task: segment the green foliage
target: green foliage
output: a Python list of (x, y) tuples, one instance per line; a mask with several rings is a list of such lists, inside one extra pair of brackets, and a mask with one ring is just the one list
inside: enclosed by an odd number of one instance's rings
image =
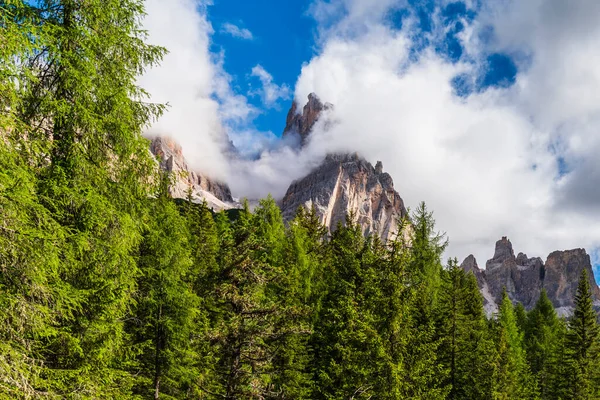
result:
[(194, 291), (195, 277), (188, 274), (192, 269), (192, 258), (186, 219), (180, 215), (174, 203), (162, 192), (156, 201), (150, 201), (148, 219), (140, 249), (138, 262), (139, 272), (135, 297), (135, 306), (128, 324), (136, 357), (130, 368), (136, 379), (133, 391), (145, 397), (178, 398), (200, 392), (194, 384), (200, 374), (197, 368), (199, 364), (198, 355), (193, 351), (196, 343), (195, 333), (198, 326), (199, 299)]
[(557, 363), (557, 357), (560, 347), (562, 341), (561, 334), (564, 330), (551, 302), (547, 296), (545, 289), (543, 289), (539, 299), (534, 308), (529, 312), (525, 326), (525, 347), (527, 352), (527, 356), (531, 371), (536, 376), (540, 394), (542, 399), (551, 398), (559, 391), (553, 384), (562, 379), (562, 376), (557, 374), (556, 368), (561, 366)]
[(600, 397), (599, 330), (592, 302), (589, 277), (581, 276), (574, 315), (567, 323), (558, 317), (544, 291), (531, 313), (504, 296), (497, 319), (487, 320), (475, 276), (463, 272), (454, 259), (445, 270), (440, 262), (448, 241), (436, 230), (432, 213), (421, 203), (411, 219), (398, 220), (399, 234), (386, 244), (375, 237), (364, 237), (351, 216), (332, 233), (322, 226), (317, 210), (300, 208), (295, 218), (286, 225), (273, 198), (264, 199), (252, 213), (249, 206), (216, 214), (205, 205), (168, 197), (169, 175), (158, 173), (141, 132), (165, 107), (144, 102), (145, 91), (136, 85), (136, 76), (159, 61), (166, 50), (146, 44), (139, 20), (143, 15), (143, 0), (0, 0), (0, 399), (54, 399), (370, 399), (595, 399)]
[(597, 399), (600, 395), (599, 381), (600, 377), (600, 328), (597, 321), (597, 315), (593, 308), (591, 289), (587, 273), (584, 269), (579, 281), (575, 301), (575, 309), (572, 317), (569, 321), (566, 339), (567, 354), (570, 368), (570, 382), (569, 399)]
[(440, 362), (448, 366), (447, 384), (451, 387), (448, 399), (479, 399), (491, 397), (491, 379), (495, 354), (492, 341), (487, 328), (487, 323), (483, 309), (483, 300), (478, 288), (476, 278), (472, 273), (467, 275), (458, 265), (456, 260), (450, 260), (448, 267), (442, 274), (442, 288), (438, 310), (439, 325), (438, 332), (442, 341), (439, 351)]
[(496, 369), (495, 384), (493, 390), (493, 398), (498, 399), (511, 399), (515, 398), (524, 399), (535, 399), (539, 398), (537, 386), (531, 375), (526, 359), (526, 355), (523, 343), (524, 333), (518, 328), (518, 322), (514, 307), (505, 291), (502, 293), (502, 300), (499, 311), (497, 331), (497, 350), (498, 356)]

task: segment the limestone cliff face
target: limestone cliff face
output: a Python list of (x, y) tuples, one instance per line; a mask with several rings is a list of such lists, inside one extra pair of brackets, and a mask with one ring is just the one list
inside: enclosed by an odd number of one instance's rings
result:
[(384, 240), (392, 238), (397, 231), (397, 218), (406, 215), (406, 211), (402, 198), (395, 190), (391, 176), (383, 171), (383, 166), (379, 161), (375, 168), (368, 162), (356, 154), (338, 154), (327, 156), (321, 165), (303, 178), (292, 183), (281, 203), (284, 219), (291, 220), (300, 206), (310, 208), (314, 206), (323, 223), (330, 231), (335, 229), (338, 223), (344, 223), (347, 214), (352, 213), (365, 235), (376, 234)]
[(501, 300), (501, 295), (504, 287), (513, 303), (521, 303), (528, 310), (532, 309), (539, 298), (542, 288), (546, 290), (549, 298), (557, 309), (560, 315), (570, 315), (573, 309), (575, 295), (579, 278), (584, 269), (587, 273), (592, 287), (593, 298), (596, 306), (600, 309), (600, 290), (595, 281), (590, 259), (585, 250), (581, 249), (554, 252), (549, 255), (545, 263), (539, 257), (529, 258), (523, 252), (515, 256), (510, 240), (504, 237), (497, 242), (493, 258), (487, 261), (485, 271), (480, 270), (477, 266), (475, 259), (471, 254), (461, 265), (465, 271), (474, 273), (485, 300), (486, 310), (490, 313), (495, 312)]
[(159, 159), (161, 168), (174, 174), (175, 180), (170, 189), (171, 195), (176, 198), (187, 198), (189, 189), (191, 189), (193, 200), (199, 202), (206, 201), (208, 206), (216, 210), (228, 209), (234, 207), (233, 200), (229, 187), (225, 184), (211, 179), (205, 175), (191, 169), (183, 156), (181, 146), (171, 139), (163, 137), (156, 137), (152, 140), (150, 149), (153, 154)]
[(315, 124), (321, 115), (323, 111), (330, 109), (333, 107), (330, 103), (323, 104), (317, 95), (311, 92), (308, 97), (308, 101), (304, 106), (301, 113), (299, 112), (297, 103), (294, 101), (287, 115), (286, 126), (283, 133), (283, 137), (295, 134), (299, 135), (301, 146), (305, 145), (312, 130)]
[(592, 295), (597, 307), (600, 306), (600, 289), (594, 280), (594, 275), (589, 256), (583, 248), (566, 251), (556, 251), (550, 254), (547, 259), (545, 265), (545, 275), (543, 281), (543, 286), (546, 290), (555, 307), (561, 310), (570, 310), (574, 305), (574, 295), (577, 289), (579, 278), (583, 269), (587, 271), (589, 282), (592, 289)]

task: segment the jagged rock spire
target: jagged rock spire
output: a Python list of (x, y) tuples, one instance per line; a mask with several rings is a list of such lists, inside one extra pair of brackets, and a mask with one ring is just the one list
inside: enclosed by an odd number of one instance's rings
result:
[(473, 256), (469, 256), (461, 265), (465, 271), (474, 273), (477, 278), (479, 286), (484, 296), (487, 310), (493, 312), (493, 307), (488, 308), (486, 304), (495, 305), (500, 303), (502, 290), (506, 289), (509, 298), (515, 303), (521, 303), (528, 310), (532, 309), (539, 298), (542, 289), (545, 289), (550, 299), (560, 315), (565, 316), (570, 315), (574, 306), (574, 298), (579, 277), (584, 269), (588, 273), (595, 307), (600, 311), (600, 289), (594, 280), (594, 276), (589, 256), (584, 249), (577, 249), (562, 251), (556, 251), (550, 254), (545, 263), (538, 257), (528, 258), (525, 253), (520, 253), (515, 257), (512, 245), (506, 236), (497, 241), (493, 258), (487, 261), (485, 271), (480, 271)]
[(314, 92), (308, 95), (308, 101), (304, 106), (301, 113), (298, 112), (298, 105), (297, 101), (294, 101), (287, 115), (286, 126), (283, 133), (283, 137), (293, 134), (299, 134), (301, 146), (305, 145), (313, 127), (321, 115), (324, 110), (331, 109), (333, 106), (329, 103), (323, 104), (319, 98)]

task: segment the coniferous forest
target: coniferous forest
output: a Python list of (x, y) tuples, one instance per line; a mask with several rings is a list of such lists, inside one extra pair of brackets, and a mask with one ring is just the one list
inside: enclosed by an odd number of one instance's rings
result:
[(159, 62), (167, 49), (147, 45), (139, 23), (144, 10), (142, 0), (0, 0), (0, 399), (548, 399), (600, 399), (600, 334), (586, 276), (580, 280), (573, 317), (560, 319), (544, 292), (532, 312), (513, 305), (505, 294), (498, 315), (486, 317), (476, 279), (452, 261), (442, 261), (447, 238), (437, 232), (432, 215), (422, 203), (401, 226), (397, 239), (387, 243), (363, 235), (350, 218), (331, 235), (322, 227), (314, 210), (299, 209), (295, 219), (285, 226), (276, 202), (268, 197), (256, 208), (215, 214), (205, 205), (171, 199), (167, 191), (171, 177), (158, 170), (141, 132), (164, 111), (164, 106), (146, 102), (146, 92), (136, 85), (136, 76)]

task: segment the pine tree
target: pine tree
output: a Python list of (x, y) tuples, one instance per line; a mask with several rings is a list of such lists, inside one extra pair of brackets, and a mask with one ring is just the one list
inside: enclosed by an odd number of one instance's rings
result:
[(315, 333), (311, 343), (315, 354), (313, 370), (315, 374), (316, 389), (311, 398), (349, 398), (362, 399), (383, 395), (384, 344), (375, 324), (376, 316), (370, 306), (370, 291), (377, 288), (372, 284), (370, 275), (378, 262), (379, 253), (374, 250), (372, 241), (364, 239), (359, 227), (353, 221), (352, 216), (347, 216), (345, 225), (338, 225), (329, 244), (331, 248), (331, 259), (328, 264), (327, 273), (330, 277), (330, 286), (324, 298), (315, 327)]
[(295, 311), (294, 323), (302, 328), (302, 333), (293, 335), (287, 335), (282, 339), (281, 350), (273, 361), (275, 372), (275, 385), (281, 388), (282, 397), (297, 398), (310, 398), (313, 384), (311, 368), (312, 360), (309, 343), (323, 295), (328, 284), (323, 273), (327, 245), (325, 241), (327, 230), (320, 222), (314, 207), (307, 211), (304, 207), (300, 207), (297, 212), (295, 218), (290, 222), (285, 241), (284, 265), (285, 273), (279, 288), (280, 300)]
[(539, 397), (537, 387), (530, 373), (523, 345), (523, 333), (519, 330), (515, 313), (514, 308), (504, 289), (502, 296), (498, 318), (497, 348), (498, 356), (493, 396), (496, 399), (511, 399), (515, 398), (524, 399), (536, 399)]
[(421, 307), (425, 317), (430, 318), (430, 314), (436, 304), (438, 291), (441, 284), (441, 274), (442, 268), (441, 257), (448, 244), (445, 234), (435, 231), (435, 221), (433, 217), (433, 213), (429, 212), (424, 202), (421, 202), (412, 217), (413, 221), (411, 240), (411, 247), (413, 254), (412, 262), (410, 268), (411, 275), (416, 285), (421, 287), (422, 292), (420, 298), (422, 303)]
[(189, 279), (189, 272), (192, 266), (192, 261), (187, 226), (167, 192), (168, 179), (165, 175), (156, 200), (150, 200), (148, 219), (141, 246), (138, 264), (140, 275), (137, 280), (136, 305), (128, 324), (128, 331), (132, 334), (137, 361), (131, 371), (136, 377), (134, 392), (144, 397), (163, 398), (179, 398), (194, 393), (194, 381), (198, 375), (196, 355), (192, 351), (192, 337), (196, 327), (199, 300), (193, 290), (193, 283)]
[(528, 360), (532, 373), (536, 379), (540, 394), (542, 399), (550, 398), (553, 394), (550, 388), (555, 380), (561, 378), (552, 373), (552, 368), (551, 364), (552, 360), (559, 348), (560, 334), (560, 324), (555, 310), (547, 295), (543, 288), (540, 297), (535, 306), (527, 316), (525, 335), (525, 346)]
[[(147, 151), (147, 141), (141, 137), (141, 130), (163, 108), (141, 102), (143, 91), (136, 86), (136, 78), (146, 66), (159, 60), (164, 50), (144, 44), (143, 32), (139, 29), (143, 6), (141, 1), (86, 1), (60, 0), (30, 2), (14, 0), (2, 3), (2, 38), (6, 32), (9, 41), (2, 44), (2, 76), (11, 76), (13, 84), (2, 84), (1, 92), (8, 93), (8, 108), (2, 107), (2, 125), (9, 121), (8, 142), (19, 154), (18, 164), (26, 166), (32, 175), (30, 192), (36, 196), (32, 221), (39, 220), (55, 226), (48, 242), (56, 246), (56, 260), (38, 268), (37, 277), (49, 285), (44, 296), (46, 328), (29, 330), (22, 335), (33, 339), (27, 349), (27, 357), (44, 370), (36, 390), (59, 396), (77, 391), (79, 398), (114, 398), (127, 394), (132, 380), (125, 371), (127, 362), (126, 335), (123, 326), (135, 287), (136, 265), (134, 256), (140, 243), (144, 206), (154, 165)], [(33, 254), (27, 254), (27, 262), (38, 263)], [(19, 295), (25, 302), (32, 297)]]
[(436, 331), (436, 324), (435, 311), (437, 307), (440, 288), (442, 271), (441, 256), (447, 245), (446, 235), (436, 231), (433, 214), (427, 210), (426, 204), (421, 203), (413, 216), (412, 231), (410, 237), (410, 244), (411, 256), (408, 269), (408, 284), (411, 288), (408, 304), (410, 308), (410, 332), (404, 357), (404, 379), (406, 383), (407, 391), (403, 396), (411, 398), (431, 399), (444, 398), (451, 388), (445, 383), (448, 369), (436, 360), (441, 340)]
[(35, 398), (48, 393), (39, 338), (56, 335), (57, 300), (61, 298), (63, 287), (58, 273), (61, 263), (61, 249), (65, 244), (67, 233), (38, 202), (35, 174), (14, 149), (10, 148), (0, 139), (0, 238), (0, 398)]
[(573, 315), (569, 321), (566, 342), (571, 371), (570, 399), (596, 399), (600, 394), (599, 368), (600, 348), (600, 328), (597, 322), (597, 315), (593, 308), (591, 289), (587, 272), (583, 269), (575, 297), (575, 307)]
[(217, 259), (219, 269), (214, 291), (216, 297), (213, 308), (209, 310), (210, 327), (207, 338), (211, 341), (215, 359), (203, 390), (210, 395), (228, 398), (279, 398), (284, 394), (277, 380), (279, 371), (274, 370), (271, 361), (281, 356), (281, 345), (284, 338), (305, 333), (303, 328), (295, 322), (296, 311), (293, 306), (284, 303), (280, 294), (285, 281), (285, 272), (282, 260), (284, 241), (282, 241), (283, 225), (278, 208), (271, 198), (261, 202), (254, 215), (249, 211), (247, 203), (235, 223), (230, 223), (223, 214), (218, 217), (217, 224), (220, 247)]
[(525, 334), (527, 327), (527, 312), (524, 307), (522, 303), (518, 302), (514, 307), (514, 311), (517, 323), (518, 329), (524, 334)]
[(450, 260), (448, 267), (442, 275), (442, 285), (440, 293), (440, 301), (437, 314), (440, 335), (442, 340), (439, 352), (439, 359), (449, 370), (447, 381), (451, 388), (447, 399), (474, 399), (489, 398), (491, 394), (490, 370), (492, 369), (493, 349), (488, 333), (486, 320), (483, 311), (483, 303), (476, 280), (473, 274), (467, 275), (458, 265), (457, 260)]
[(552, 350), (549, 355), (547, 362), (544, 364), (545, 368), (543, 371), (544, 375), (544, 383), (540, 387), (544, 388), (543, 398), (551, 400), (564, 400), (570, 398), (570, 392), (572, 369), (570, 366), (569, 351), (566, 344), (567, 328), (567, 322), (563, 319), (559, 319), (554, 334), (555, 340), (552, 344)]

